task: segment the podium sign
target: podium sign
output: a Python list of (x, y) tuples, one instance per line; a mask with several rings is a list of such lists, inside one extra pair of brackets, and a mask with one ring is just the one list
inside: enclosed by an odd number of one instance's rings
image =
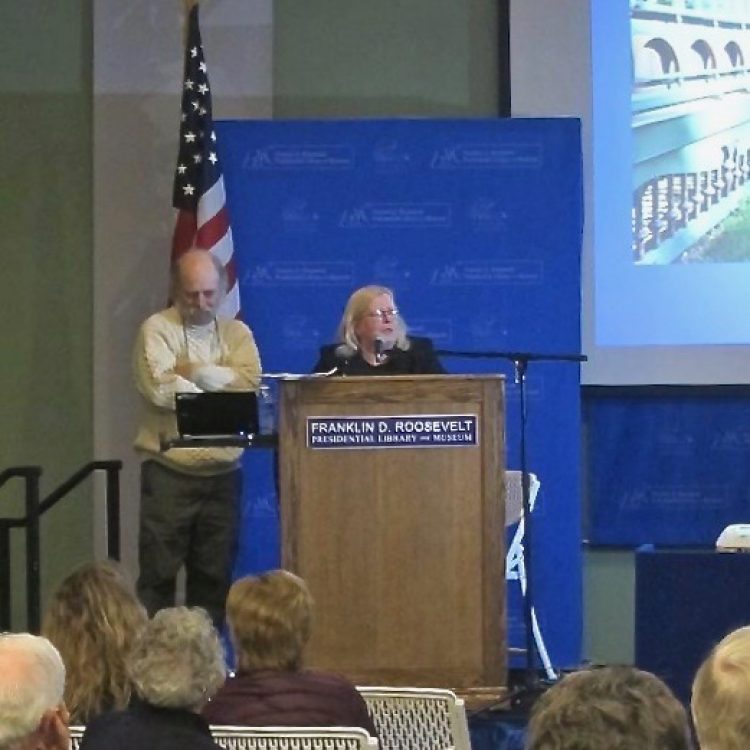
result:
[(477, 417), (471, 414), (461, 415), (442, 414), (438, 415), (408, 415), (381, 416), (307, 417), (307, 446), (316, 449), (423, 447), (444, 447), (450, 445), (477, 445)]
[(399, 376), (296, 380), (282, 382), (280, 410), (280, 475), (283, 565), (306, 579), (316, 602), (315, 624), (307, 655), (308, 666), (338, 671), (359, 684), (426, 685), (461, 689), (504, 686), (506, 680), (505, 637), (503, 471), (504, 441), (503, 378), (499, 376)]

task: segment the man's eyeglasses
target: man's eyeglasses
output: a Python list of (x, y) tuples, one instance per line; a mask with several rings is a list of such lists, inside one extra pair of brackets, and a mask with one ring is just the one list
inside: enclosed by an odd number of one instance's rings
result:
[(366, 315), (368, 317), (372, 317), (379, 318), (381, 321), (387, 317), (392, 318), (396, 317), (399, 313), (399, 309), (395, 308), (383, 309), (377, 309), (371, 312)]

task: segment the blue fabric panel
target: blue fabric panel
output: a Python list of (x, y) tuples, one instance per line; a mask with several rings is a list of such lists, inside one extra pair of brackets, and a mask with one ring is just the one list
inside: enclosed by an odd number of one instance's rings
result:
[(590, 473), (589, 502), (589, 538), (592, 543), (606, 545), (713, 545), (719, 533), (728, 524), (750, 520), (750, 398), (738, 388), (665, 388), (634, 390), (630, 396), (619, 390), (597, 389), (586, 396), (586, 416)]
[(696, 671), (715, 643), (729, 632), (750, 622), (750, 602), (743, 594), (750, 585), (750, 555), (708, 551), (639, 551), (636, 555), (636, 593), (635, 660), (638, 667), (655, 673), (666, 681), (683, 702), (689, 703), (692, 681)]
[[(310, 371), (320, 345), (332, 341), (345, 301), (352, 290), (368, 282), (394, 287), (398, 305), (414, 334), (431, 337), (438, 349), (522, 351), (556, 353), (580, 351), (580, 250), (582, 227), (580, 128), (577, 120), (509, 120), (256, 121), (219, 123), (217, 128), (241, 281), (243, 315), (257, 336), (265, 371)], [(562, 666), (579, 663), (581, 632), (581, 573), (579, 497), (580, 427), (579, 375), (577, 364), (531, 363), (528, 378), (529, 431), (528, 444), (529, 466), (543, 481), (536, 516), (534, 554), (538, 615), (554, 662)], [(246, 458), (247, 493), (243, 518), (243, 535), (236, 571), (238, 575), (278, 564), (278, 510), (269, 458), (258, 451)], [(510, 378), (507, 390), (508, 467), (518, 467), (518, 390)], [(511, 372), (505, 361), (444, 358), (444, 367), (452, 373)], [(524, 644), (520, 609), (511, 591), (510, 645)]]

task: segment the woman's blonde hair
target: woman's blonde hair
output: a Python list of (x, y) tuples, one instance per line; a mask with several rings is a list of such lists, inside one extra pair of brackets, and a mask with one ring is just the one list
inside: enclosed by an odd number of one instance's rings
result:
[(50, 601), (43, 623), (42, 632), (59, 650), (66, 668), (65, 702), (70, 712), (72, 723), (85, 723), (105, 710), (125, 708), (130, 700), (131, 683), (126, 673), (125, 662), (132, 644), (147, 622), (147, 614), (135, 595), (132, 585), (119, 566), (111, 562), (85, 563), (63, 580)]
[[(387, 295), (395, 302), (394, 292), (387, 287), (375, 285), (368, 285), (355, 290), (348, 299), (338, 328), (337, 335), (340, 344), (338, 353), (343, 356), (350, 356), (357, 352), (360, 346), (356, 334), (357, 325), (365, 315), (370, 314), (370, 307), (373, 300), (378, 296)], [(397, 314), (394, 320), (396, 335), (394, 345), (399, 349), (408, 350), (410, 346), (405, 323), (402, 317)]]
[(285, 570), (275, 570), (256, 577), (250, 576), (237, 580), (230, 589), (227, 601), (227, 618), (239, 668), (243, 670), (258, 669), (276, 669), (296, 671), (301, 667), (302, 652), (311, 634), (313, 602), (309, 589), (302, 579)]
[(750, 627), (746, 626), (731, 632), (718, 643), (697, 671), (692, 688), (691, 708), (695, 727), (700, 746), (706, 750), (743, 750), (750, 747), (750, 713), (747, 708), (750, 703)]

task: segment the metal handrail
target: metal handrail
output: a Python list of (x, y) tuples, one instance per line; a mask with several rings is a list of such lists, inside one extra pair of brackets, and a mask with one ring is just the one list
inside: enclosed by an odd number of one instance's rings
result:
[(82, 467), (43, 500), (39, 500), (39, 480), (42, 470), (40, 466), (12, 467), (0, 473), (0, 486), (13, 477), (20, 476), (26, 479), (25, 516), (21, 518), (0, 519), (0, 602), (0, 628), (8, 630), (10, 625), (10, 528), (26, 528), (26, 578), (27, 600), (27, 627), (32, 632), (38, 632), (40, 625), (40, 605), (41, 601), (39, 540), (41, 515), (51, 508), (92, 473), (103, 469), (107, 475), (106, 502), (106, 538), (107, 554), (110, 559), (120, 560), (120, 512), (119, 473), (122, 467), (122, 460), (92, 461)]
[(27, 593), (27, 620), (30, 626), (39, 620), (39, 596), (35, 603), (29, 595), (33, 586), (38, 592), (40, 588), (39, 546), (39, 481), (42, 471), (41, 466), (19, 466), (9, 468), (0, 473), (0, 487), (12, 478), (22, 478), (25, 482), (25, 517), (21, 519), (0, 519), (0, 596), (0, 624), (4, 630), (10, 629), (10, 532), (11, 528), (26, 527), (26, 571)]
[(106, 471), (107, 477), (106, 500), (106, 535), (107, 555), (109, 559), (120, 560), (120, 515), (119, 472), (122, 468), (122, 460), (91, 461), (82, 467), (56, 489), (40, 501), (40, 514), (44, 513), (55, 505), (68, 493), (95, 471), (100, 470)]

